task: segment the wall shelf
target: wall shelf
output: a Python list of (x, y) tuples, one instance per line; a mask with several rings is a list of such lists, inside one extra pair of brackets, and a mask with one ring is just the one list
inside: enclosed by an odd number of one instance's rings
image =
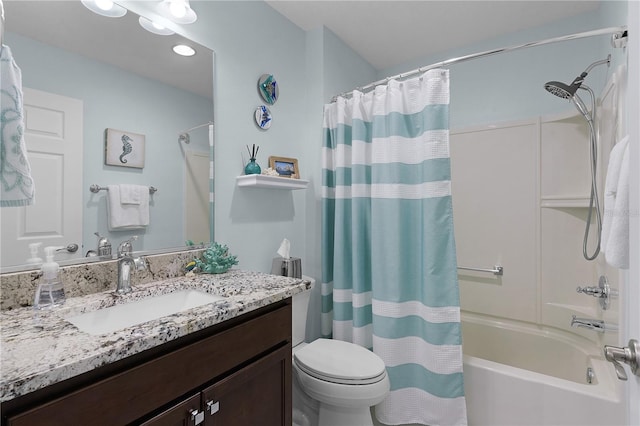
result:
[(590, 197), (578, 196), (557, 197), (542, 197), (540, 206), (543, 208), (589, 208)]
[(236, 181), (238, 187), (247, 187), (266, 188), (290, 190), (305, 189), (310, 181), (306, 180), (286, 178), (282, 177), (263, 175), (249, 175), (237, 176)]

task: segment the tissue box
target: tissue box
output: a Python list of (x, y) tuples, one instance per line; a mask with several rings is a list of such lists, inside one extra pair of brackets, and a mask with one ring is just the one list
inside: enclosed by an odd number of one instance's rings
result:
[(272, 265), (271, 274), (297, 278), (301, 278), (302, 276), (301, 259), (293, 257), (286, 259), (282, 257), (277, 257), (273, 259)]

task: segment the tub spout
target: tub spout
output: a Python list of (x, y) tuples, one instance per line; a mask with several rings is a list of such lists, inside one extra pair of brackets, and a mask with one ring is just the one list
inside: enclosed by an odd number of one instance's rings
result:
[(608, 330), (613, 331), (617, 330), (617, 325), (605, 324), (605, 322), (601, 320), (582, 318), (578, 318), (574, 315), (572, 316), (571, 327), (580, 327), (585, 328), (599, 332), (603, 333)]

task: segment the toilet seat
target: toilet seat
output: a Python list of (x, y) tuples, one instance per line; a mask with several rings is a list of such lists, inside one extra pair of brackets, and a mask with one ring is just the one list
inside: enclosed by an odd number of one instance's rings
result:
[(329, 339), (318, 339), (296, 351), (293, 356), (295, 365), (303, 372), (317, 379), (331, 383), (346, 385), (365, 385), (379, 382), (387, 378), (384, 362), (376, 355), (367, 349), (352, 343)]

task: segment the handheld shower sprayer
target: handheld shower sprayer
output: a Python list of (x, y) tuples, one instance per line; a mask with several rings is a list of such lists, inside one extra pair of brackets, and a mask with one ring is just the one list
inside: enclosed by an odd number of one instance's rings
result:
[[(592, 89), (584, 84), (584, 80), (590, 71), (595, 67), (605, 63), (609, 66), (611, 59), (611, 54), (606, 59), (595, 62), (588, 66), (586, 70), (576, 77), (570, 85), (556, 81), (552, 81), (545, 83), (544, 88), (550, 93), (561, 98), (570, 100), (587, 121), (590, 132), (590, 157), (591, 179), (591, 190), (588, 214), (586, 224), (583, 242), (583, 255), (586, 260), (594, 260), (598, 255), (600, 251), (602, 226), (601, 214), (597, 190), (596, 170), (597, 166), (597, 134), (595, 130), (594, 122), (596, 114), (596, 107), (595, 96)], [(587, 247), (593, 210), (595, 210), (597, 228), (596, 247), (591, 255), (588, 252)], [(577, 94), (578, 89), (586, 90), (590, 95), (592, 106), (591, 112), (587, 107), (581, 98)]]

